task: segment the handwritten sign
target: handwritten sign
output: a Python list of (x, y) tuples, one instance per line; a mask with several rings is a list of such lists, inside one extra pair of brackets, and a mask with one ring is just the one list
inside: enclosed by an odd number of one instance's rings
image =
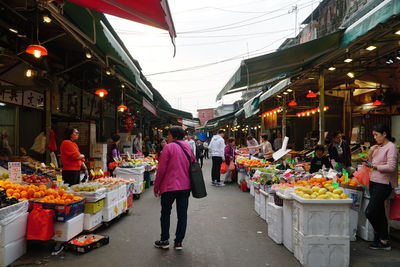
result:
[(14, 183), (21, 183), (22, 181), (21, 164), (20, 162), (10, 162), (9, 161), (8, 166), (10, 181)]

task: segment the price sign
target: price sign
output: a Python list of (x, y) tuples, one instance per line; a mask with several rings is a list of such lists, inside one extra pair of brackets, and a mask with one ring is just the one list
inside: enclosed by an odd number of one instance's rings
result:
[(14, 183), (21, 183), (22, 181), (21, 164), (20, 162), (10, 162), (9, 161), (8, 166), (10, 181)]

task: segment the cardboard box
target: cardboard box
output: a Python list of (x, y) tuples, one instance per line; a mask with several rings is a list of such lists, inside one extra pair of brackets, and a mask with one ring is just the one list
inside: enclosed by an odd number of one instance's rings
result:
[(100, 211), (95, 214), (84, 214), (84, 218), (83, 229), (86, 230), (90, 230), (102, 223), (102, 211)]
[(4, 247), (12, 242), (24, 237), (25, 237), (27, 224), (28, 212), (25, 212), (16, 218), (15, 220), (8, 224), (3, 226), (0, 226), (0, 247)]
[(21, 238), (12, 242), (5, 246), (0, 247), (0, 266), (7, 266), (11, 264), (26, 253), (26, 241), (25, 236)]
[(60, 241), (65, 242), (70, 240), (74, 237), (79, 234), (83, 231), (83, 226), (84, 214), (81, 214), (63, 223), (57, 222), (55, 224), (55, 234), (53, 238), (56, 241)]

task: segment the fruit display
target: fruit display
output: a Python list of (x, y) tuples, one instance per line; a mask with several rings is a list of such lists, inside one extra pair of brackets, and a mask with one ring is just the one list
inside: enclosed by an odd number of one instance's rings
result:
[(296, 188), (294, 191), (296, 195), (305, 199), (348, 199), (349, 197), (345, 192), (344, 194), (343, 189), (333, 187), (330, 183), (326, 183), (323, 188), (319, 187), (320, 186), (306, 187), (301, 186)]
[(100, 178), (95, 181), (103, 184), (101, 185), (107, 189), (107, 191), (111, 191), (120, 186), (125, 184), (126, 185), (130, 184), (134, 182), (134, 179), (127, 180), (120, 178), (106, 177), (108, 178)]
[(346, 183), (346, 179), (345, 176), (342, 176), (342, 177), (338, 179), (338, 182), (343, 185), (347, 185), (355, 187), (359, 187), (363, 186), (356, 180), (358, 179), (350, 179), (350, 177)]
[(24, 182), (29, 183), (39, 184), (44, 183), (49, 183), (52, 181), (47, 176), (43, 175), (23, 175), (22, 178)]
[(64, 204), (68, 204), (83, 200), (83, 198), (82, 197), (73, 195), (74, 194), (65, 193), (65, 191), (61, 189), (62, 190), (55, 191), (57, 190), (48, 189), (53, 191), (50, 192), (44, 197), (36, 201), (38, 202), (45, 203)]
[[(64, 189), (59, 189), (57, 190), (53, 189), (49, 189), (44, 185), (40, 185), (38, 186), (33, 184), (27, 185), (13, 184), (8, 180), (0, 181), (0, 188), (6, 190), (7, 197), (12, 197), (21, 200), (32, 200), (45, 197), (49, 197), (52, 201), (51, 203), (58, 203), (62, 204), (67, 198), (68, 200), (72, 199), (75, 201), (76, 196), (66, 193)], [(80, 196), (78, 200), (83, 200)]]
[(7, 194), (5, 190), (0, 190), (0, 209), (11, 205), (17, 204), (19, 202), (17, 198), (15, 198), (11, 197), (11, 198), (7, 196)]
[(92, 192), (96, 191), (101, 188), (103, 188), (103, 186), (101, 183), (97, 182), (89, 182), (87, 183), (83, 183), (75, 185), (74, 185), (71, 187), (74, 192)]
[(260, 159), (254, 159), (242, 158), (238, 158), (236, 161), (237, 164), (242, 165), (246, 167), (266, 167), (270, 165), (271, 163), (267, 161), (264, 161)]

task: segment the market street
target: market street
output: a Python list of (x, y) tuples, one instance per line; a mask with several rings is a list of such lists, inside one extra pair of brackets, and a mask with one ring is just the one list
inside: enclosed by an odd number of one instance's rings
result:
[[(29, 247), (26, 255), (11, 266), (70, 266), (74, 264), (82, 266), (301, 266), (295, 258), (284, 246), (275, 244), (267, 235), (267, 226), (264, 220), (257, 216), (254, 210), (254, 198), (248, 193), (244, 193), (239, 190), (236, 184), (219, 188), (210, 186), (208, 181), (211, 167), (211, 160), (206, 160), (203, 168), (204, 176), (208, 183), (208, 197), (199, 200), (190, 198), (187, 238), (184, 241), (184, 250), (180, 252), (175, 251), (171, 248), (165, 251), (154, 248), (153, 243), (159, 236), (159, 215), (160, 209), (159, 200), (154, 198), (151, 190), (145, 191), (141, 198), (134, 202), (134, 208), (128, 216), (123, 216), (108, 228), (100, 229), (98, 233), (110, 236), (110, 244), (78, 257), (72, 252), (63, 252), (57, 256), (50, 256), (49, 248), (41, 246)], [(366, 241), (351, 242), (351, 266), (400, 266), (400, 246), (399, 242), (393, 242), (393, 251), (369, 251)], [(171, 240), (173, 240), (176, 223), (176, 214), (173, 210), (171, 225)]]

